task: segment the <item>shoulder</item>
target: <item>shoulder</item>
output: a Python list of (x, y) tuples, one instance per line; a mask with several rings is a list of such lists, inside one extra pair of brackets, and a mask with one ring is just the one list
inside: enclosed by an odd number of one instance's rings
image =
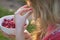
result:
[(58, 30), (53, 32), (45, 38), (43, 39), (46, 40), (60, 40), (60, 30)]

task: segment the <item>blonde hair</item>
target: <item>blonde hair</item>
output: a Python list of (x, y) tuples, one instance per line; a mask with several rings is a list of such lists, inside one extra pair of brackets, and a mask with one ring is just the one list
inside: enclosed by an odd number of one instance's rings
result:
[[(49, 24), (55, 24), (58, 19), (59, 19), (60, 13), (60, 7), (59, 9), (60, 5), (60, 0), (27, 0), (30, 2), (34, 12), (35, 17), (34, 15), (35, 19), (35, 22), (37, 23), (35, 23), (37, 27), (37, 31), (34, 32), (38, 32), (35, 34), (37, 34), (36, 38), (38, 39), (35, 40), (38, 40), (39, 37), (40, 40), (42, 40), (42, 39), (45, 35), (47, 31), (48, 25)], [(39, 24), (39, 25), (38, 26), (38, 24)]]

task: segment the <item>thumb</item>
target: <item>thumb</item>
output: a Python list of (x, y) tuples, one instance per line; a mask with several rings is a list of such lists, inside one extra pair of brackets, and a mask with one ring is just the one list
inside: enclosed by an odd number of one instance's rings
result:
[(31, 10), (27, 12), (26, 13), (24, 16), (26, 18), (27, 18), (32, 14), (32, 10)]

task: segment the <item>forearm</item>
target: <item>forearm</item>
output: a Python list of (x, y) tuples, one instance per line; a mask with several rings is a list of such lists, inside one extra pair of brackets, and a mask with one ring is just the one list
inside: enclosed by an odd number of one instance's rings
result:
[(24, 35), (24, 26), (23, 28), (25, 21), (22, 22), (22, 20), (20, 20), (20, 23), (16, 22), (16, 40), (25, 40)]
[(19, 33), (15, 33), (18, 34), (16, 36), (16, 40), (25, 40), (24, 33), (22, 31), (19, 35)]
[(25, 40), (24, 36), (24, 32), (23, 28), (17, 29), (16, 27), (16, 40)]

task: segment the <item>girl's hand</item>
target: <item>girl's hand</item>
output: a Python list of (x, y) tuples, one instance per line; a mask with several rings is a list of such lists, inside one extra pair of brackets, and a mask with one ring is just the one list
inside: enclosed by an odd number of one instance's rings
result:
[[(30, 13), (31, 15), (32, 9), (30, 8), (26, 5), (24, 5), (24, 6), (18, 9), (15, 13), (15, 18), (16, 30), (16, 40), (25, 40), (24, 33), (24, 25), (26, 21), (27, 17), (29, 17)], [(22, 15), (23, 14), (25, 15)]]
[(31, 35), (26, 29), (24, 32), (25, 40), (32, 40)]
[[(15, 28), (19, 27), (20, 29), (20, 26), (24, 26), (24, 22), (25, 23), (27, 18), (29, 17), (32, 12), (32, 8), (30, 8), (26, 5), (23, 6), (16, 11), (15, 14), (15, 22), (17, 27)], [(22, 15), (23, 14), (25, 15)]]

